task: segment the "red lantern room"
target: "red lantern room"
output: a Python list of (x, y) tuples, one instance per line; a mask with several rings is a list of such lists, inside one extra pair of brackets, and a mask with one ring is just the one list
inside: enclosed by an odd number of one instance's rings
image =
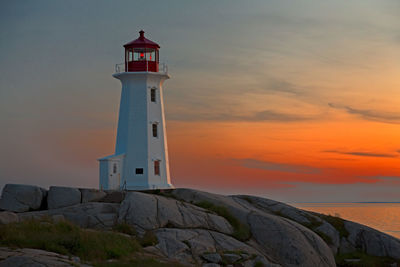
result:
[(125, 72), (143, 72), (147, 71), (152, 72), (159, 72), (159, 50), (160, 46), (156, 43), (149, 40), (144, 37), (144, 31), (141, 29), (139, 38), (128, 43), (124, 45), (125, 51)]

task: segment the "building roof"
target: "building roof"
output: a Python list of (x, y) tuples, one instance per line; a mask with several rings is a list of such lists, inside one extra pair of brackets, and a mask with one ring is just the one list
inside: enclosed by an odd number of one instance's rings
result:
[(115, 158), (121, 158), (125, 156), (125, 153), (116, 155), (111, 155), (101, 158), (99, 158), (98, 161), (111, 160)]
[(161, 47), (156, 43), (144, 37), (144, 31), (142, 30), (138, 33), (140, 34), (139, 38), (136, 39), (124, 45), (124, 47), (143, 48), (153, 48), (157, 49)]

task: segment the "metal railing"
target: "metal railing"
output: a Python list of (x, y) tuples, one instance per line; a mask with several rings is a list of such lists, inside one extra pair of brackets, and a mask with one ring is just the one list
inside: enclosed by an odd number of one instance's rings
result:
[(125, 180), (122, 186), (120, 186), (120, 190), (123, 191), (127, 191), (127, 185)]
[[(158, 73), (168, 74), (168, 65), (165, 63), (159, 63), (159, 68)], [(125, 63), (120, 63), (115, 65), (115, 73), (120, 73), (125, 72)], [(148, 65), (147, 68), (148, 70)]]
[(115, 67), (115, 73), (118, 73), (125, 72), (125, 63), (118, 63), (120, 64), (116, 64)]

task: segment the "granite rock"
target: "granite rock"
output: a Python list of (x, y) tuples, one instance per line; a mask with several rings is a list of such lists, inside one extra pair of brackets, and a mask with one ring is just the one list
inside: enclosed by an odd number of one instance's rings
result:
[(222, 257), (217, 253), (206, 253), (200, 256), (208, 262), (213, 263), (218, 263), (222, 261)]
[[(274, 263), (278, 263), (285, 266), (336, 266), (333, 254), (328, 246), (316, 233), (296, 222), (274, 214), (264, 208), (260, 208), (261, 204), (256, 205), (255, 202), (262, 202), (262, 198), (254, 199), (257, 201), (250, 201), (237, 196), (225, 196), (189, 189), (175, 189), (173, 192), (174, 196), (181, 200), (196, 203), (206, 201), (218, 206), (223, 206), (229, 210), (229, 212), (250, 228), (255, 247), (270, 259)], [(305, 213), (299, 215), (306, 217)]]
[(232, 263), (232, 264), (240, 260), (241, 258), (242, 257), (236, 254), (230, 253), (225, 253), (224, 252), (223, 257), (228, 263)]
[(396, 238), (378, 231), (367, 226), (352, 222), (346, 220), (344, 223), (346, 229), (349, 233), (347, 240), (354, 248), (362, 251), (370, 255), (378, 256), (383, 257), (390, 257), (396, 259), (400, 259), (400, 240)]
[(0, 247), (0, 267), (27, 267), (25, 266), (34, 267), (55, 267), (74, 266), (89, 267), (89, 265), (83, 264), (79, 261), (81, 260), (77, 257), (72, 257), (71, 260), (69, 256), (68, 256), (42, 250), (25, 248), (23, 249), (11, 249), (3, 247)]
[(19, 219), (18, 215), (12, 212), (4, 211), (2, 212), (0, 212), (0, 225), (2, 224), (6, 224), (15, 223), (19, 221)]
[(205, 258), (208, 253), (215, 253), (218, 251), (226, 252), (227, 253), (231, 251), (241, 251), (250, 255), (257, 255), (262, 258), (267, 262), (269, 262), (264, 256), (263, 254), (245, 243), (237, 240), (230, 236), (225, 234), (203, 229), (186, 229), (162, 228), (155, 231), (157, 237), (159, 242), (155, 247), (161, 251), (167, 258), (178, 260), (191, 264), (199, 263), (211, 260)]
[(83, 228), (104, 229), (112, 229), (116, 225), (118, 216), (119, 204), (113, 203), (107, 203), (89, 202), (87, 203), (83, 203), (68, 207), (43, 211), (20, 213), (19, 216), (20, 220), (35, 219), (40, 219), (46, 217), (50, 217), (56, 220), (62, 220), (63, 218), (76, 224)]
[(37, 186), (28, 185), (12, 184), (6, 184), (3, 189), (2, 194), (0, 201), (0, 210), (3, 210), (15, 212), (25, 212), (31, 210), (36, 210), (40, 208), (42, 204), (43, 199), (45, 195), (46, 190)]
[(216, 263), (206, 263), (201, 266), (203, 267), (219, 267), (222, 266)]
[(332, 243), (328, 244), (334, 254), (336, 254), (337, 253), (340, 246), (340, 237), (339, 233), (332, 225), (325, 221), (323, 221), (322, 224), (314, 229), (312, 230), (315, 231), (317, 233), (322, 233), (330, 238), (331, 242)]
[(54, 209), (66, 207), (75, 205), (81, 203), (81, 192), (79, 189), (75, 188), (67, 187), (53, 186), (49, 188), (47, 199), (48, 209)]
[(81, 201), (82, 203), (91, 202), (96, 202), (104, 198), (107, 194), (106, 192), (100, 190), (94, 189), (90, 189), (82, 188), (84, 189), (79, 189), (81, 193)]
[(224, 233), (231, 234), (233, 229), (229, 222), (224, 218), (194, 205), (161, 196), (148, 194), (137, 192), (131, 192), (126, 195), (119, 211), (119, 222), (125, 222), (143, 230), (152, 230), (169, 226), (169, 227), (184, 228), (200, 228), (213, 230)]
[[(400, 240), (363, 225), (343, 220), (343, 225), (349, 234), (343, 234), (343, 228), (335, 229), (333, 222), (325, 216), (295, 208), (283, 203), (259, 197), (247, 196), (226, 196), (190, 189), (173, 189), (161, 195), (152, 191), (144, 192), (115, 192), (107, 195), (102, 191), (91, 189), (82, 189), (59, 187), (51, 187), (48, 193), (49, 210), (32, 211), (19, 213), (5, 212), (0, 213), (0, 223), (21, 221), (32, 218), (49, 217), (56, 221), (68, 220), (84, 228), (111, 230), (117, 223), (127, 223), (135, 228), (140, 236), (150, 230), (157, 236), (158, 244), (146, 247), (144, 251), (158, 258), (163, 258), (168, 261), (177, 261), (190, 266), (219, 266), (222, 262), (240, 266), (251, 267), (260, 263), (269, 267), (289, 266), (336, 266), (333, 254), (362, 251), (370, 255), (390, 257), (400, 260)], [(223, 209), (225, 218), (208, 209), (201, 208), (206, 202)], [(8, 260), (18, 265), (20, 261), (29, 264), (37, 264), (24, 256), (19, 254)], [(247, 240), (239, 240), (235, 237), (238, 230), (249, 230), (250, 234)], [(26, 205), (24, 201), (14, 201), (24, 209), (32, 210), (34, 205)], [(36, 192), (41, 192), (41, 208), (46, 191), (39, 188)], [(232, 220), (232, 216), (239, 220), (239, 224)]]

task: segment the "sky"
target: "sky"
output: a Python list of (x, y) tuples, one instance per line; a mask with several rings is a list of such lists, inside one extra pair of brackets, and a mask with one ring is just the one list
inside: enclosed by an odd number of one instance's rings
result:
[(108, 1), (104, 0), (66, 1), (0, 1), (0, 187), (7, 183), (23, 183), (44, 186), (56, 185), (98, 188), (98, 159), (114, 152), (121, 84), (112, 76), (115, 64), (123, 62), (123, 44), (137, 38), (139, 30), (144, 29), (146, 37), (160, 44), (160, 60), (167, 63), (171, 79), (164, 83), (167, 133), (171, 176), (174, 187), (189, 187), (224, 194), (251, 194), (288, 202), (319, 201), (345, 202), (350, 201), (400, 201), (400, 16), (400, 1), (372, 0), (299, 1), (280, 0), (240, 1), (230, 0), (208, 1)]

